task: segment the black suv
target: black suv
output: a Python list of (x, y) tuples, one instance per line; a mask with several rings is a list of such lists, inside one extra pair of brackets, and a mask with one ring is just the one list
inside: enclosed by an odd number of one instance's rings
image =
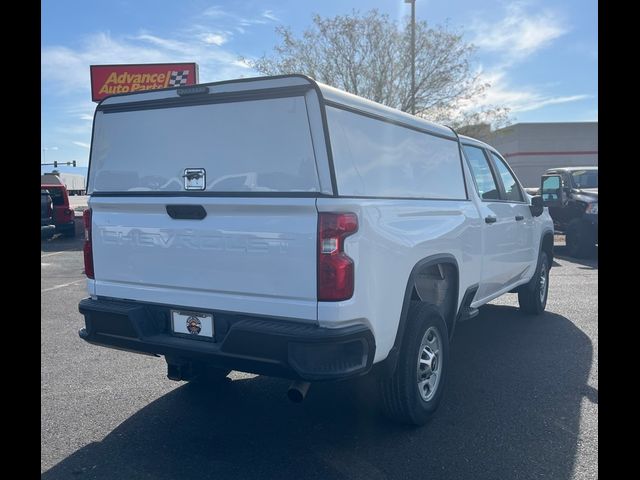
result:
[(598, 242), (598, 167), (566, 167), (549, 169), (542, 177), (542, 192), (543, 198), (553, 201), (555, 205), (548, 208), (554, 223), (555, 231), (566, 234), (566, 244), (569, 254), (578, 258), (588, 256), (593, 253)]

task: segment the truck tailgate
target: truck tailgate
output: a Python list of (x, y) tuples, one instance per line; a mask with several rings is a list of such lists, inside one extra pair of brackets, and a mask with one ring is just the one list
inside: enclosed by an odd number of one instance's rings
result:
[[(219, 310), (267, 315), (313, 321), (317, 320), (316, 283), (316, 246), (317, 212), (314, 198), (181, 197), (135, 196), (93, 197), (89, 203), (92, 210), (94, 266), (96, 276), (94, 292), (97, 296), (127, 299), (174, 305), (196, 309)], [(171, 218), (167, 211), (167, 205), (201, 205), (207, 213), (202, 220)]]

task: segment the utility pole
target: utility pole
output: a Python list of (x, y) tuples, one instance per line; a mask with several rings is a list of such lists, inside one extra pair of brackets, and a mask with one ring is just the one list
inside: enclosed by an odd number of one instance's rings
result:
[(405, 0), (405, 3), (411, 3), (411, 113), (415, 116), (415, 0)]
[(46, 151), (50, 149), (53, 150), (58, 150), (58, 147), (44, 147), (42, 148), (43, 154), (43, 163), (46, 163)]

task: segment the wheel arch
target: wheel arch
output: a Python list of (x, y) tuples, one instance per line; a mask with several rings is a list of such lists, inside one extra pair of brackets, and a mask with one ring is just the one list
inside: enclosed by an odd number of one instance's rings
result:
[(444, 296), (440, 295), (440, 302), (434, 303), (442, 313), (448, 328), (449, 339), (454, 329), (458, 312), (457, 305), (459, 295), (460, 283), (459, 265), (454, 255), (445, 253), (428, 256), (422, 259), (415, 264), (410, 273), (407, 282), (398, 326), (394, 343), (387, 357), (378, 367), (386, 374), (391, 374), (395, 369), (397, 362), (408, 320), (408, 315), (412, 300), (414, 300), (419, 288), (415, 286), (422, 273), (428, 276), (429, 271), (437, 268), (441, 273), (443, 268), (447, 272), (446, 283), (446, 291)]
[(553, 261), (554, 232), (550, 230), (546, 230), (541, 237), (539, 251), (543, 251), (547, 254), (549, 261), (549, 268), (551, 268)]

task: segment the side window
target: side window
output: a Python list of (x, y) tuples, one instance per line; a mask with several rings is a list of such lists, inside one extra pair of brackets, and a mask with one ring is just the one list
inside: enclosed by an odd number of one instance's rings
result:
[(502, 181), (506, 196), (505, 200), (521, 202), (523, 201), (522, 193), (516, 180), (511, 173), (503, 160), (498, 156), (492, 152), (489, 152), (492, 156), (498, 173)]
[(327, 107), (327, 117), (338, 190), (341, 195), (411, 198), (452, 199), (466, 199), (466, 194), (458, 143), (454, 138), (448, 139), (413, 130), (334, 107)]
[(463, 145), (463, 150), (468, 161), (468, 164), (475, 182), (479, 196), (484, 200), (499, 199), (499, 193), (497, 186), (487, 159), (482, 149), (480, 148), (467, 145)]

